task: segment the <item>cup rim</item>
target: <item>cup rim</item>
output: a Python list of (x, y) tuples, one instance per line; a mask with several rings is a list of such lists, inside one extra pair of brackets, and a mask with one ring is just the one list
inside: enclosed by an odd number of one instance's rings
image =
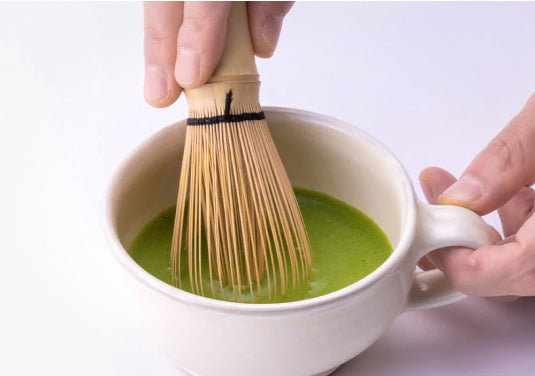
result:
[(282, 303), (251, 304), (218, 300), (193, 294), (170, 285), (158, 279), (146, 271), (132, 259), (121, 243), (115, 230), (114, 219), (114, 199), (121, 175), (124, 170), (138, 153), (150, 144), (163, 133), (174, 127), (184, 125), (185, 120), (179, 121), (158, 130), (143, 142), (131, 150), (114, 171), (111, 182), (108, 186), (104, 210), (104, 230), (112, 253), (124, 269), (141, 283), (153, 290), (168, 297), (175, 301), (198, 308), (235, 314), (250, 315), (271, 315), (277, 313), (293, 314), (297, 312), (323, 310), (342, 304), (353, 297), (361, 294), (379, 282), (383, 276), (394, 270), (402, 261), (409, 250), (416, 231), (416, 199), (410, 179), (404, 167), (395, 155), (381, 143), (366, 132), (355, 126), (332, 117), (304, 110), (282, 107), (269, 106), (263, 107), (268, 119), (271, 114), (278, 114), (304, 121), (328, 123), (329, 127), (364, 140), (378, 151), (389, 158), (399, 174), (399, 186), (402, 191), (405, 202), (405, 212), (402, 219), (404, 224), (398, 243), (388, 258), (375, 270), (361, 279), (348, 286), (330, 293), (309, 299)]

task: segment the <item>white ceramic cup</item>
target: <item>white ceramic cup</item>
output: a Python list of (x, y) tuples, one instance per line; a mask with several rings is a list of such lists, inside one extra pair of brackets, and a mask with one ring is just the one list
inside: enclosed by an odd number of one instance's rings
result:
[(394, 249), (392, 255), (376, 270), (361, 280), (341, 290), (313, 299), (279, 304), (244, 304), (212, 300), (185, 292), (162, 282), (146, 272), (131, 259), (126, 250), (137, 232), (153, 217), (175, 203), (185, 132), (185, 120), (170, 126), (158, 132), (134, 151), (120, 168), (111, 185), (107, 205), (107, 227), (112, 244), (111, 249), (131, 286), (137, 303), (136, 314), (143, 316), (142, 330), (155, 345), (189, 374), (197, 376), (299, 376), (326, 375), (364, 350), (377, 340), (396, 316), (408, 310), (440, 306), (463, 298), (438, 271), (414, 272), (417, 261), (430, 250), (455, 245), (476, 248), (492, 242), (491, 230), (480, 217), (468, 210), (459, 207), (427, 205), (418, 201), (408, 176), (401, 164), (384, 146), (356, 127), (332, 118), (304, 111), (281, 108), (266, 108), (265, 113), (274, 139), (294, 186), (320, 191), (350, 204), (370, 216), (386, 233)]

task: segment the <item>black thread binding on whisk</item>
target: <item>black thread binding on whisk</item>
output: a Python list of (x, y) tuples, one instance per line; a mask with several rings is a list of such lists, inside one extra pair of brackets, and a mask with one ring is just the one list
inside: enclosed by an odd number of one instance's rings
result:
[(259, 120), (264, 120), (265, 118), (263, 111), (252, 113), (230, 114), (230, 111), (232, 99), (232, 90), (228, 90), (230, 91), (226, 94), (225, 102), (225, 106), (223, 115), (219, 115), (211, 117), (193, 118), (187, 118), (187, 126), (213, 125), (223, 123), (237, 123), (246, 121)]

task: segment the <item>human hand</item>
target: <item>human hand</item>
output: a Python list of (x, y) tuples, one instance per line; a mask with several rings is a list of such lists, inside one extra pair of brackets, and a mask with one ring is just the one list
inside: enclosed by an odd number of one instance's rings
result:
[[(202, 85), (210, 78), (221, 56), (224, 45), (228, 17), (231, 2), (144, 2), (145, 39), (144, 44), (145, 66), (145, 79), (144, 94), (147, 102), (156, 107), (166, 107), (175, 102), (184, 88), (192, 88)], [(279, 37), (283, 19), (294, 2), (249, 2), (248, 7), (249, 24), (254, 53), (260, 57), (270, 57), (275, 50)]]
[(495, 245), (483, 247), (476, 250), (461, 248), (445, 248), (431, 252), (427, 259), (435, 266), (442, 270), (458, 290), (468, 295), (488, 297), (523, 296), (535, 296), (535, 192), (531, 187), (535, 180), (535, 93), (521, 111), (474, 159), (458, 181), (446, 171), (438, 168), (424, 169), (419, 178), (424, 194), (430, 203), (446, 204), (463, 206), (483, 215), (497, 209), (501, 220), (505, 239)]

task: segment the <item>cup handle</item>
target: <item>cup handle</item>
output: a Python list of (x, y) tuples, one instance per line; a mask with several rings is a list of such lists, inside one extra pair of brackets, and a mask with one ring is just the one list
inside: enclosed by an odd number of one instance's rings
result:
[[(412, 249), (418, 260), (427, 253), (435, 249), (452, 246), (461, 246), (475, 249), (494, 243), (495, 237), (492, 229), (480, 216), (469, 210), (458, 206), (438, 205), (430, 205), (418, 202), (419, 223)], [(407, 304), (406, 310), (432, 308), (452, 303), (462, 299), (466, 296), (455, 289), (440, 270), (434, 269), (429, 271), (415, 272), (412, 285)]]

